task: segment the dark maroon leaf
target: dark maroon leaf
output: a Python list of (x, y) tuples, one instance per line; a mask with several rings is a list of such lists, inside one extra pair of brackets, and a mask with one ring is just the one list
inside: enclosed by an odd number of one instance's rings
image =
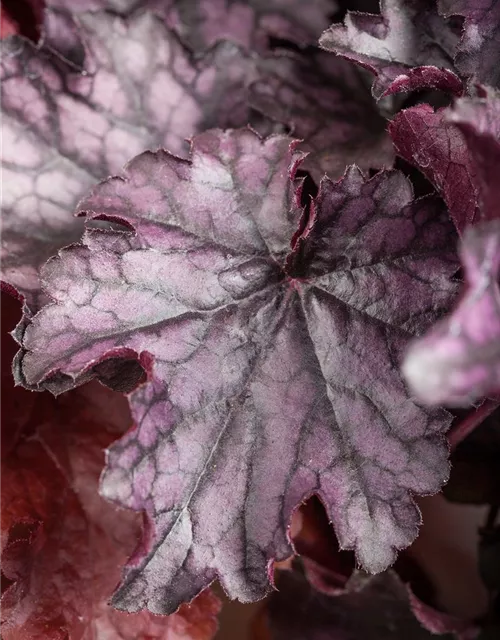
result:
[(482, 397), (500, 392), (500, 220), (495, 220), (470, 228), (466, 231), (461, 249), (461, 255), (466, 274), (466, 291), (453, 313), (441, 321), (423, 338), (415, 342), (410, 348), (403, 367), (406, 378), (417, 396), (427, 403), (439, 405), (465, 406)]
[(455, 60), (456, 67), (462, 74), (473, 77), (486, 84), (499, 87), (500, 83), (500, 2), (496, 0), (438, 0), (438, 6), (441, 14), (447, 16), (456, 15), (463, 16), (465, 20), (462, 39), (458, 48)]
[(393, 167), (394, 153), (390, 138), (386, 132), (386, 124), (373, 102), (364, 76), (349, 63), (324, 52), (317, 51), (305, 57), (292, 56), (266, 59), (262, 64), (261, 79), (252, 86), (252, 101), (255, 106), (279, 122), (286, 122), (296, 136), (305, 140), (304, 149), (310, 153), (303, 166), (318, 182), (326, 172), (332, 178), (339, 178), (344, 172), (347, 165), (354, 163), (363, 169)]
[(389, 130), (397, 153), (408, 162), (419, 169), (434, 185), (440, 193), (448, 206), (449, 212), (459, 232), (480, 217), (475, 182), (474, 168), (463, 136), (459, 130), (447, 121), (447, 111), (442, 109), (435, 112), (429, 105), (422, 104), (399, 112), (389, 125)]
[(356, 640), (363, 638), (374, 640), (399, 640), (403, 638), (410, 640), (422, 640), (436, 637), (422, 627), (414, 616), (409, 606), (407, 590), (394, 572), (390, 571), (376, 577), (368, 577), (357, 574), (352, 579), (351, 591), (335, 598), (314, 591), (303, 577), (295, 572), (281, 572), (277, 583), (278, 591), (271, 596), (267, 609), (267, 624), (269, 631), (269, 640)]
[(267, 570), (270, 560), (288, 557), (291, 551), (286, 532), (294, 507), (314, 492), (324, 501), (342, 547), (355, 549), (359, 563), (372, 572), (381, 572), (416, 535), (420, 517), (409, 493), (435, 493), (448, 475), (443, 434), (451, 421), (445, 413), (426, 410), (413, 403), (399, 375), (398, 364), (407, 341), (448, 308), (456, 287), (448, 278), (456, 270), (454, 230), (439, 202), (429, 197), (413, 202), (411, 186), (400, 172), (384, 172), (367, 181), (354, 167), (337, 183), (325, 179), (300, 236), (296, 232), (301, 214), (292, 178), (300, 158), (289, 138), (277, 135), (262, 142), (251, 130), (223, 132), (215, 130), (196, 137), (190, 163), (163, 152), (141, 154), (129, 164), (123, 177), (102, 182), (80, 205), (91, 216), (119, 220), (134, 228), (135, 233), (88, 230), (82, 244), (64, 250), (44, 268), (44, 284), (56, 302), (40, 312), (26, 331), (23, 373), (29, 385), (42, 383), (57, 392), (92, 376), (97, 364), (115, 355), (137, 353), (148, 372), (148, 382), (130, 397), (136, 427), (110, 450), (101, 493), (130, 508), (146, 510), (154, 537), (129, 566), (114, 602), (120, 609), (171, 612), (218, 576), (230, 596), (246, 602), (264, 596), (269, 588)]
[(20, 387), (14, 387), (12, 373), (12, 362), (19, 347), (7, 333), (13, 330), (19, 321), (21, 314), (21, 303), (13, 296), (5, 292), (2, 286), (1, 295), (1, 347), (0, 351), (1, 361), (1, 378), (2, 400), (0, 404), (1, 445), (0, 450), (2, 460), (7, 457), (14, 448), (18, 440), (20, 434), (24, 431), (32, 413), (37, 394), (28, 393)]
[(38, 50), (29, 42), (15, 38), (2, 42), (3, 174), (3, 277), (25, 295), (30, 305), (37, 307), (39, 294), (38, 269), (55, 251), (81, 237), (82, 223), (71, 215), (79, 199), (92, 184), (119, 170), (128, 159), (147, 148), (167, 147), (172, 153), (184, 154), (189, 149), (184, 139), (210, 126), (243, 126), (250, 118), (244, 88), (252, 79), (252, 63), (234, 46), (222, 43), (201, 61), (195, 63), (188, 53), (158, 19), (146, 14), (126, 20), (106, 14), (88, 14), (80, 17), (81, 31), (87, 42), (93, 73), (82, 76), (46, 49)]
[[(453, 87), (455, 91), (460, 87), (460, 81), (453, 73), (453, 53), (458, 42), (458, 37), (455, 33), (438, 14), (434, 0), (381, 0), (381, 14), (376, 15), (356, 12), (348, 12), (345, 18), (344, 24), (334, 24), (321, 36), (320, 46), (353, 61), (370, 70), (377, 76), (372, 89), (375, 97), (380, 98), (383, 94), (392, 92), (402, 76), (406, 76), (413, 67), (423, 66), (436, 68), (430, 73), (411, 74), (412, 88), (436, 87), (447, 90)], [(439, 69), (444, 69), (441, 75)]]
[(117, 610), (106, 604), (105, 612), (99, 617), (95, 626), (97, 630), (96, 640), (103, 638), (111, 640), (178, 640), (211, 640), (217, 632), (217, 617), (221, 608), (221, 603), (212, 591), (206, 589), (191, 603), (182, 605), (178, 611), (169, 616), (157, 616), (145, 611), (133, 614), (125, 613)]
[[(313, 497), (305, 504), (295, 516), (300, 526), (295, 525), (295, 531), (292, 537), (306, 576), (313, 588), (327, 595), (341, 595), (350, 591), (349, 580), (356, 566), (353, 553), (339, 550), (338, 542), (322, 505)], [(426, 544), (426, 522), (424, 514), (424, 527), (415, 543), (399, 555), (394, 570), (405, 584), (411, 609), (423, 626), (431, 632), (448, 633), (456, 631), (463, 640), (469, 637), (473, 638), (476, 630), (472, 624), (470, 611), (462, 612), (462, 619), (439, 609), (434, 582), (437, 566), (434, 565), (430, 576), (423, 570), (418, 561), (413, 556), (414, 546)], [(451, 477), (455, 470), (452, 464)], [(442, 544), (440, 548), (442, 559), (443, 551)]]
[(416, 91), (420, 89), (431, 89), (445, 91), (460, 96), (464, 93), (464, 87), (462, 81), (452, 71), (431, 66), (419, 66), (411, 69), (397, 76), (384, 92), (381, 97), (403, 92), (409, 92)]
[(464, 136), (470, 157), (469, 163), (474, 169), (475, 181), (480, 198), (481, 209), (480, 213), (483, 220), (500, 218), (500, 186), (498, 178), (498, 168), (500, 164), (500, 98), (491, 96), (486, 99), (463, 99), (458, 101), (448, 113), (448, 120), (457, 126)]
[[(7, 640), (49, 640), (106, 638), (110, 640), (169, 639), (174, 631), (187, 640), (207, 640), (214, 636), (219, 603), (211, 592), (202, 593), (193, 605), (184, 607), (175, 615), (161, 618), (145, 612), (129, 616), (113, 610), (107, 603), (119, 578), (121, 567), (134, 549), (140, 534), (140, 521), (135, 513), (118, 510), (97, 495), (97, 481), (103, 462), (103, 448), (111, 441), (105, 424), (88, 417), (93, 410), (83, 406), (81, 392), (71, 392), (50, 414), (49, 422), (41, 424), (33, 437), (19, 443), (15, 451), (2, 464), (2, 571), (14, 583), (2, 594), (2, 639)], [(31, 538), (23, 538), (23, 531), (32, 531)], [(70, 414), (78, 419), (67, 419)], [(109, 412), (109, 400), (105, 406)], [(36, 408), (40, 413), (40, 401)]]
[(0, 38), (4, 38), (13, 35), (17, 34), (19, 30), (19, 26), (16, 22), (5, 10), (2, 5), (0, 8)]

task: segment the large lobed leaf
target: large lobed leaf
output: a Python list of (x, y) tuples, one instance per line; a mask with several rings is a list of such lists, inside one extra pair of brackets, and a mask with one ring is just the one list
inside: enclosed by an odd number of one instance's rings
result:
[(9, 366), (15, 346), (5, 327), (16, 322), (19, 311), (13, 300), (2, 295), (2, 467), (1, 471), (2, 599), (2, 639), (7, 640), (103, 640), (210, 640), (217, 628), (216, 616), (221, 603), (207, 590), (192, 605), (183, 607), (171, 617), (158, 617), (146, 612), (129, 615), (115, 610), (107, 603), (119, 579), (121, 568), (139, 542), (141, 523), (138, 514), (116, 508), (98, 495), (98, 479), (104, 463), (104, 448), (123, 433), (131, 423), (126, 399), (94, 382), (55, 400), (48, 394), (33, 394), (14, 386)]
[(262, 597), (269, 589), (267, 569), (271, 560), (290, 555), (287, 529), (294, 507), (313, 492), (322, 497), (343, 548), (355, 549), (359, 562), (370, 572), (381, 572), (416, 535), (420, 515), (409, 494), (437, 492), (448, 473), (443, 433), (449, 424), (448, 415), (423, 409), (412, 401), (399, 377), (398, 362), (409, 337), (419, 333), (447, 308), (456, 286), (448, 279), (455, 269), (454, 231), (438, 201), (430, 198), (412, 202), (412, 189), (399, 172), (384, 172), (367, 181), (354, 167), (337, 183), (324, 179), (308, 220), (302, 218), (292, 180), (300, 157), (285, 135), (261, 140), (252, 131), (211, 131), (194, 138), (191, 161), (180, 160), (163, 151), (142, 154), (129, 164), (123, 177), (102, 182), (80, 205), (90, 218), (106, 216), (131, 226), (135, 232), (88, 230), (82, 244), (65, 249), (44, 268), (44, 284), (55, 302), (41, 310), (26, 331), (23, 373), (28, 384), (41, 384), (58, 392), (106, 370), (107, 380), (124, 389), (116, 357), (137, 354), (148, 373), (148, 382), (130, 396), (136, 427), (110, 449), (102, 487), (103, 495), (121, 504), (148, 513), (150, 536), (129, 566), (114, 602), (120, 609), (171, 612), (218, 576), (229, 595), (247, 601)]
[(176, 28), (187, 43), (194, 51), (200, 51), (223, 39), (229, 39), (248, 49), (255, 49), (262, 52), (269, 50), (269, 37), (282, 38), (301, 45), (314, 44), (321, 33), (328, 23), (328, 16), (335, 8), (335, 4), (328, 0), (308, 0), (306, 11), (302, 0), (201, 0), (195, 3), (187, 3), (182, 0), (174, 0), (166, 18), (172, 27)]
[[(24, 40), (15, 38), (4, 42), (2, 107), (4, 116), (3, 163), (5, 177), (2, 248), (3, 278), (25, 296), (32, 310), (40, 306), (39, 267), (62, 247), (80, 238), (83, 224), (71, 215), (88, 186), (120, 170), (127, 160), (147, 148), (165, 147), (179, 155), (187, 155), (188, 145), (185, 139), (211, 126), (230, 127), (251, 124), (264, 133), (283, 126), (257, 114), (255, 108), (283, 121), (308, 140), (306, 147), (311, 153), (307, 166), (319, 180), (326, 170), (339, 177), (349, 161), (367, 169), (391, 165), (393, 154), (384, 121), (370, 101), (369, 91), (355, 69), (323, 52), (311, 59), (295, 55), (254, 56), (227, 42), (218, 44), (201, 59), (194, 59), (160, 20), (150, 15), (135, 15), (126, 19), (101, 13), (80, 15), (78, 33), (85, 39), (87, 72), (83, 76), (46, 46), (39, 48)], [(268, 100), (269, 89), (279, 89), (279, 108)], [(65, 23), (50, 24), (72, 40), (72, 32)]]
[(469, 157), (469, 163), (474, 169), (474, 178), (479, 198), (481, 219), (488, 220), (500, 218), (500, 188), (498, 180), (498, 167), (500, 163), (500, 97), (493, 94), (481, 99), (462, 99), (457, 101), (447, 114), (448, 119), (463, 134)]

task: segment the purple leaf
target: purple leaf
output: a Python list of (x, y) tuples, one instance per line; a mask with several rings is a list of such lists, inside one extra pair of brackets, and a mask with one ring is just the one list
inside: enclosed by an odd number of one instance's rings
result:
[(500, 86), (500, 0), (438, 0), (438, 7), (442, 15), (447, 17), (453, 15), (463, 16), (465, 20), (462, 39), (459, 45), (455, 59), (456, 68), (464, 75), (473, 77), (479, 81), (496, 87)]
[(426, 336), (413, 344), (408, 352), (403, 368), (404, 373), (415, 394), (426, 403), (438, 405), (465, 406), (483, 396), (500, 392), (500, 221), (496, 220), (467, 229), (461, 250), (462, 259), (466, 273), (467, 290), (454, 312), (435, 326)]
[(436, 637), (421, 626), (410, 609), (407, 589), (394, 572), (388, 572), (376, 577), (367, 577), (357, 573), (351, 580), (351, 591), (339, 596), (331, 597), (313, 590), (304, 578), (295, 572), (281, 572), (278, 583), (278, 591), (272, 594), (266, 609), (267, 626), (269, 631), (269, 640), (350, 640), (361, 638), (370, 638), (370, 640), (424, 640)]
[(365, 78), (349, 63), (324, 52), (318, 51), (307, 57), (289, 56), (263, 61), (261, 79), (252, 86), (251, 98), (254, 106), (279, 122), (286, 122), (296, 136), (306, 140), (302, 148), (311, 153), (302, 167), (308, 170), (318, 182), (326, 172), (332, 178), (340, 178), (348, 164), (355, 163), (363, 169), (392, 167), (394, 156), (391, 140), (386, 131), (386, 121), (379, 113), (371, 97)]
[(286, 531), (294, 508), (309, 495), (317, 493), (325, 504), (342, 548), (355, 549), (359, 563), (372, 573), (384, 570), (415, 537), (421, 517), (410, 493), (436, 493), (448, 475), (447, 447), (442, 436), (451, 421), (446, 413), (424, 409), (413, 403), (399, 375), (398, 364), (409, 337), (420, 333), (448, 307), (456, 287), (448, 278), (456, 270), (454, 229), (437, 199), (412, 200), (411, 184), (400, 172), (383, 172), (368, 180), (353, 166), (339, 182), (323, 180), (308, 221), (296, 204), (301, 188), (292, 181), (300, 156), (285, 135), (261, 140), (250, 130), (223, 132), (214, 129), (195, 138), (190, 162), (161, 151), (141, 154), (127, 166), (124, 176), (103, 182), (79, 205), (92, 218), (105, 216), (133, 227), (135, 232), (88, 230), (82, 244), (65, 249), (44, 268), (44, 285), (56, 302), (40, 311), (26, 330), (23, 372), (29, 385), (42, 383), (57, 392), (91, 377), (103, 361), (136, 353), (148, 372), (148, 382), (130, 396), (136, 427), (110, 449), (102, 487), (103, 495), (133, 509), (147, 511), (152, 536), (133, 560), (113, 601), (118, 608), (169, 613), (218, 576), (230, 597), (250, 602), (267, 594), (270, 560), (287, 558), (291, 551)]
[(481, 210), (481, 218), (484, 220), (500, 218), (500, 187), (498, 179), (498, 168), (500, 164), (500, 98), (491, 96), (487, 99), (464, 99), (457, 101), (452, 109), (448, 111), (448, 120), (456, 125), (462, 133), (465, 139), (470, 157), (469, 162), (474, 169), (474, 178), (480, 198)]
[(15, 38), (2, 42), (3, 174), (3, 277), (25, 295), (30, 305), (38, 306), (39, 289), (38, 268), (58, 249), (80, 238), (83, 224), (70, 214), (90, 185), (120, 170), (127, 160), (147, 148), (168, 147), (173, 153), (186, 154), (189, 147), (184, 139), (210, 126), (241, 126), (248, 123), (250, 116), (245, 87), (253, 78), (253, 62), (236, 47), (223, 42), (197, 63), (159, 20), (147, 14), (125, 20), (106, 14), (80, 15), (80, 31), (87, 43), (92, 73), (81, 76), (48, 50), (39, 50), (26, 40)]
[(48, 4), (52, 7), (65, 9), (73, 14), (91, 10), (110, 9), (126, 16), (136, 8), (149, 9), (165, 20), (166, 24), (175, 29), (186, 43), (196, 52), (201, 52), (222, 40), (229, 40), (249, 50), (269, 51), (269, 37), (285, 39), (301, 45), (315, 44), (322, 31), (328, 26), (328, 16), (335, 8), (335, 4), (328, 0), (308, 0), (306, 11), (302, 0), (200, 0), (188, 2), (184, 0), (85, 0), (75, 3), (75, 0), (48, 0)]
[(357, 63), (373, 72), (376, 76), (372, 90), (376, 99), (387, 93), (394, 92), (399, 76), (407, 75), (410, 68), (424, 66), (438, 67), (431, 72), (411, 75), (412, 89), (431, 87), (457, 91), (460, 86), (460, 79), (453, 74), (453, 60), (452, 55), (458, 42), (458, 37), (455, 33), (438, 14), (434, 0), (380, 0), (381, 15), (352, 12), (347, 13), (344, 24), (334, 24), (320, 37), (320, 46)]
[(433, 184), (443, 197), (449, 209), (450, 214), (459, 232), (463, 231), (466, 226), (479, 218), (477, 195), (475, 185), (474, 167), (470, 161), (469, 153), (463, 136), (457, 128), (447, 122), (447, 111), (442, 109), (435, 112), (429, 105), (422, 104), (399, 112), (389, 125), (389, 131), (397, 153), (408, 162), (419, 169)]

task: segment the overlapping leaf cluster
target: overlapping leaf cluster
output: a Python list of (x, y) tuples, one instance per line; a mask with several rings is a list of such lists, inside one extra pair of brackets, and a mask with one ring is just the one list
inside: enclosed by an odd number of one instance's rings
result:
[[(51, 390), (57, 400), (16, 388), (6, 433), (2, 512), (5, 638), (38, 637), (44, 624), (54, 638), (145, 637), (209, 638), (214, 632), (218, 602), (207, 588), (217, 578), (230, 597), (246, 602), (265, 597), (274, 582), (272, 564), (295, 551), (289, 527), (296, 508), (313, 494), (321, 498), (341, 548), (354, 551), (357, 564), (369, 573), (384, 572), (416, 537), (421, 518), (413, 496), (438, 492), (450, 473), (445, 435), (453, 417), (439, 406), (464, 406), (500, 391), (500, 217), (497, 173), (500, 162), (499, 32), (500, 2), (382, 0), (379, 13), (346, 12), (329, 0), (199, 0), (46, 0), (38, 43), (16, 34), (2, 40), (3, 183), (2, 274), (7, 292), (23, 298), (24, 314), (15, 334), (21, 348), (13, 363), (16, 382), (31, 390)], [(384, 633), (389, 621), (377, 617), (376, 592), (399, 620), (397, 634), (429, 635), (411, 617), (399, 577), (391, 573), (351, 589), (321, 618), (311, 609), (310, 637), (332, 628), (340, 639), (362, 610)], [(92, 378), (127, 396), (134, 426), (105, 416), (122, 397), (99, 393)], [(439, 621), (412, 595), (417, 618), (432, 632), (461, 628)], [(273, 637), (291, 637), (277, 600), (270, 611)], [(458, 289), (456, 247), (459, 237), (467, 289), (452, 313)], [(415, 197), (412, 181), (419, 173), (428, 179), (426, 196)], [(289, 584), (282, 596), (310, 598), (302, 584)], [(12, 13), (8, 30), (33, 34), (22, 22)], [(97, 493), (97, 480), (106, 446), (106, 463)]]

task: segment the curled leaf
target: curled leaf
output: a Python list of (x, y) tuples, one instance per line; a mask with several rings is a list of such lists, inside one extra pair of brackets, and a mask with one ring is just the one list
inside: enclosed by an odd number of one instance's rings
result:
[(470, 158), (469, 163), (473, 168), (474, 178), (480, 201), (480, 213), (483, 220), (500, 218), (500, 189), (498, 179), (498, 167), (500, 163), (500, 98), (492, 96), (484, 99), (460, 99), (447, 113), (447, 119), (457, 127), (464, 136)]
[(458, 76), (451, 71), (446, 69), (441, 69), (431, 66), (421, 66), (410, 69), (396, 77), (389, 85), (383, 93), (381, 97), (404, 92), (411, 92), (423, 89), (441, 90), (459, 96), (463, 95), (464, 90), (464, 85)]
[(463, 231), (466, 226), (479, 219), (481, 215), (478, 205), (478, 198), (475, 180), (475, 167), (472, 162), (462, 133), (447, 120), (447, 112), (444, 108), (435, 112), (429, 105), (423, 104), (400, 111), (391, 122), (388, 128), (398, 155), (417, 168), (428, 178), (441, 194), (447, 205), (451, 216), (459, 232)]
[[(372, 90), (376, 98), (394, 92), (401, 75), (408, 75), (412, 82), (412, 89), (428, 87), (438, 87), (445, 90), (451, 89), (460, 90), (460, 80), (453, 72), (453, 54), (459, 38), (455, 33), (438, 14), (434, 0), (380, 0), (381, 13), (377, 15), (348, 11), (343, 24), (334, 24), (320, 37), (320, 46), (357, 63), (366, 68), (376, 75)], [(424, 66), (431, 67), (433, 72), (412, 73), (411, 68)]]

